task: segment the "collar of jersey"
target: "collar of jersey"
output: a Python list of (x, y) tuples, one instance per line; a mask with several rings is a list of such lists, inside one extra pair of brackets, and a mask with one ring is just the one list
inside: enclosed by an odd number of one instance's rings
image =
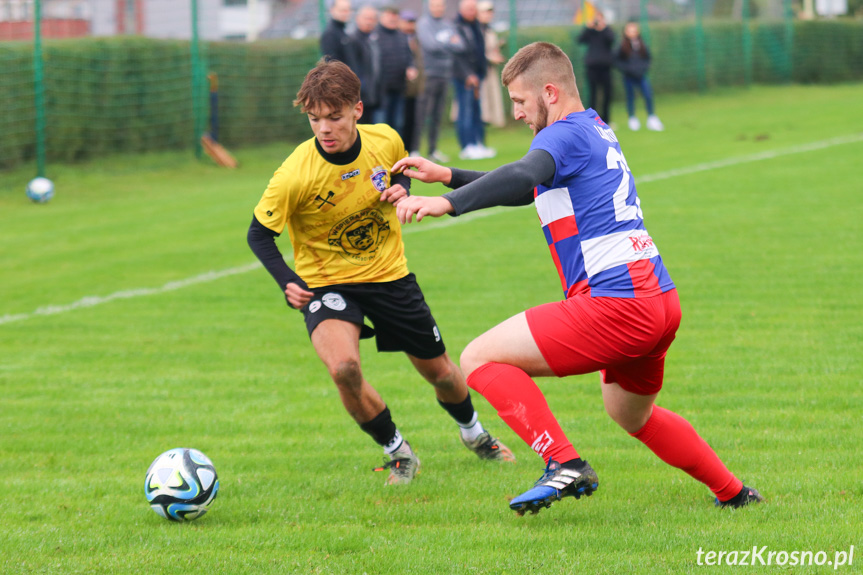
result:
[(314, 138), (315, 146), (319, 154), (329, 163), (337, 165), (346, 165), (355, 161), (358, 157), (362, 148), (361, 141), (361, 137), (359, 131), (357, 131), (357, 138), (353, 145), (347, 150), (343, 152), (329, 153), (324, 150), (316, 138)]

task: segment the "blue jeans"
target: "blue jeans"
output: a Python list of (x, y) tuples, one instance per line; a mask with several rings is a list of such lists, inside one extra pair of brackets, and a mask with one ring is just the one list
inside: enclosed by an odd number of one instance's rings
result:
[(626, 104), (629, 117), (635, 116), (635, 88), (638, 87), (644, 98), (648, 115), (654, 115), (654, 105), (652, 89), (651, 85), (646, 75), (639, 79), (634, 78), (624, 75), (624, 84), (626, 100)]
[(403, 137), (405, 97), (402, 91), (394, 90), (396, 91), (383, 91), (381, 103), (375, 112), (374, 123), (385, 123), (394, 129)]
[(481, 117), (480, 100), (476, 97), (473, 89), (465, 86), (463, 81), (455, 80), (454, 83), (456, 100), (458, 104), (458, 116), (456, 122), (457, 135), (461, 149), (472, 144), (484, 144), (485, 136), (485, 130)]

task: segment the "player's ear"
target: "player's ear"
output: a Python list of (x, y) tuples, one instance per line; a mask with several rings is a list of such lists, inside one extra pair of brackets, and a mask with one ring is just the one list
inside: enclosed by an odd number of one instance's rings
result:
[(545, 100), (547, 104), (554, 104), (558, 102), (560, 95), (560, 91), (556, 85), (549, 83), (544, 86), (543, 89), (542, 95)]
[(354, 107), (353, 113), (356, 120), (358, 121), (362, 116), (364, 108), (363, 106), (363, 102), (359, 101)]

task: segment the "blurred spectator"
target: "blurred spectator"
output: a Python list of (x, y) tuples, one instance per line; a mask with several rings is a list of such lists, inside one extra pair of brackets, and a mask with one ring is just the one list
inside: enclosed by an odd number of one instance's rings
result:
[(494, 157), (497, 152), (484, 146), (485, 132), (482, 120), (479, 94), (480, 82), (486, 76), (487, 66), (484, 39), (477, 16), (477, 0), (460, 0), (459, 9), (455, 22), (456, 28), (467, 49), (456, 55), (454, 60), (453, 79), (455, 90), (455, 99), (458, 106), (456, 129), (461, 151), (459, 156), (463, 159), (478, 159)]
[(380, 105), (376, 112), (375, 123), (386, 123), (396, 130), (404, 139), (403, 128), (406, 82), (417, 77), (418, 72), (415, 66), (407, 37), (399, 28), (399, 10), (392, 6), (388, 6), (381, 10), (380, 21), (376, 30), (380, 59), (380, 70), (381, 96)]
[(321, 53), (325, 57), (338, 60), (346, 64), (356, 73), (358, 69), (357, 50), (351, 38), (346, 31), (346, 26), (351, 14), (351, 0), (334, 0), (330, 10), (330, 19), (321, 35), (320, 42)]
[(648, 116), (646, 124), (649, 130), (662, 131), (664, 127), (661, 121), (655, 114), (652, 87), (647, 77), (647, 73), (650, 65), (651, 55), (641, 36), (639, 24), (635, 22), (628, 22), (624, 29), (624, 37), (616, 53), (615, 64), (623, 74), (627, 110), (629, 118), (628, 123), (630, 129), (636, 131), (640, 129), (640, 122), (635, 113), (635, 87), (639, 89), (644, 99)]
[[(615, 39), (614, 33), (607, 25), (603, 13), (597, 10), (595, 17), (592, 21), (588, 22), (578, 38), (578, 43), (587, 45), (585, 60), (586, 70), (589, 87), (588, 98), (588, 106), (597, 111), (604, 122), (608, 124), (611, 120), (610, 113), (610, 105), (612, 97), (611, 69), (613, 62), (613, 47)], [(602, 93), (601, 104), (597, 99), (597, 91)]]
[(418, 22), (418, 39), (422, 49), (425, 78), (425, 87), (423, 93), (423, 118), (428, 124), (428, 154), (431, 159), (440, 163), (448, 162), (449, 158), (438, 149), (438, 141), (440, 125), (444, 113), (449, 85), (453, 77), (453, 63), (455, 55), (464, 52), (467, 48), (453, 24), (445, 20), (446, 0), (428, 0), (428, 12)]
[(377, 10), (373, 6), (367, 5), (360, 8), (356, 16), (356, 29), (353, 33), (352, 38), (357, 48), (358, 70), (354, 70), (361, 82), (361, 97), (364, 105), (363, 114), (359, 122), (365, 124), (369, 124), (375, 122), (375, 115), (381, 101), (381, 58), (376, 29), (378, 18)]
[(483, 122), (496, 127), (505, 127), (505, 116), (500, 76), (500, 66), (506, 61), (501, 51), (501, 41), (491, 25), (494, 17), (494, 5), (492, 1), (486, 0), (478, 2), (478, 13), (477, 17), (480, 23), (485, 43), (486, 56), (488, 61), (486, 76), (481, 82), (480, 91), (481, 117)]
[(423, 56), (416, 33), (417, 25), (417, 14), (409, 10), (405, 10), (400, 13), (400, 29), (407, 36), (410, 49), (414, 59), (414, 64), (418, 73), (414, 79), (408, 80), (405, 92), (405, 101), (403, 126), (403, 137), (405, 145), (412, 155), (419, 155), (419, 151), (422, 128), (422, 98), (425, 78)]

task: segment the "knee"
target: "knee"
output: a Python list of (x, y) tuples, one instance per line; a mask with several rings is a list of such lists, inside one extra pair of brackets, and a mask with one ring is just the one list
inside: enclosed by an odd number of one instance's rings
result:
[(340, 361), (328, 367), (330, 375), (336, 385), (341, 388), (352, 390), (357, 389), (361, 386), (362, 380), (362, 374), (359, 362), (354, 359)]
[(618, 409), (606, 403), (604, 406), (607, 414), (611, 419), (621, 427), (626, 428), (624, 424), (626, 420), (622, 412)]
[(634, 434), (643, 428), (650, 416), (652, 410), (649, 406), (645, 409), (629, 410), (618, 407), (612, 406), (606, 403), (605, 409), (610, 418), (629, 434)]
[(472, 341), (463, 351), (460, 357), (460, 364), (466, 378), (469, 377), (471, 373), (485, 363), (488, 362), (482, 358), (476, 345)]
[(451, 389), (459, 384), (459, 382), (463, 379), (460, 368), (447, 358), (447, 361), (442, 363), (434, 369), (425, 371), (423, 374), (426, 380), (436, 388), (447, 389)]

